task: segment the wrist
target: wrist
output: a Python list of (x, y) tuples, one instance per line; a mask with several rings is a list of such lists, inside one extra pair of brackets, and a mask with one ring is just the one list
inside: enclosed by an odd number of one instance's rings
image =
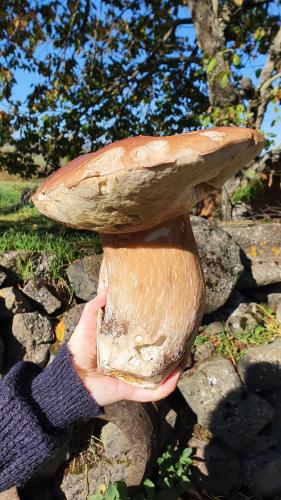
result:
[(32, 384), (32, 397), (37, 408), (39, 407), (42, 413), (50, 425), (55, 429), (60, 429), (66, 427), (79, 420), (87, 420), (101, 413), (101, 409), (89, 392), (74, 368), (72, 360), (72, 354), (65, 343), (61, 348), (51, 364), (45, 368), (42, 373), (35, 378)]

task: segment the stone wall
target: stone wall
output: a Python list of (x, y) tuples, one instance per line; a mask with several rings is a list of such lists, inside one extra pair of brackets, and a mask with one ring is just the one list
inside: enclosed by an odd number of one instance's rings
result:
[[(246, 488), (252, 495), (273, 496), (281, 493), (280, 467), (281, 461), (281, 340), (263, 346), (251, 347), (237, 364), (231, 357), (219, 357), (212, 342), (205, 342), (194, 349), (187, 369), (180, 382), (178, 396), (174, 395), (175, 405), (169, 406), (164, 415), (159, 409), (157, 428), (158, 452), (171, 434), (169, 430), (177, 431), (180, 440), (185, 441), (194, 449), (193, 482), (196, 487), (224, 497), (234, 488)], [(70, 264), (65, 274), (74, 295), (71, 300), (50, 280), (50, 270), (54, 256), (42, 253), (14, 252), (0, 253), (0, 371), (3, 376), (18, 360), (30, 360), (44, 367), (50, 362), (60, 343), (68, 341), (81, 315), (85, 302), (96, 295), (99, 270), (102, 256), (87, 256)], [(273, 222), (264, 223), (236, 222), (216, 224), (193, 216), (192, 223), (207, 287), (207, 299), (203, 323), (208, 326), (209, 335), (216, 335), (222, 328), (226, 329), (230, 338), (238, 332), (259, 326), (258, 304), (264, 303), (274, 311), (276, 319), (281, 323), (281, 224)], [(54, 478), (62, 464), (67, 464), (75, 452), (72, 436), (51, 466), (25, 486), (29, 499), (38, 498), (38, 493), (47, 476)], [(126, 461), (131, 452), (123, 449), (126, 438), (120, 439), (117, 426), (102, 431), (103, 446), (94, 468), (108, 455), (112, 461), (112, 452)], [(60, 486), (66, 498), (84, 499), (83, 473), (72, 478), (69, 465)], [(19, 264), (23, 258), (32, 260), (35, 271), (34, 277), (23, 284), (19, 275)], [(112, 470), (108, 470), (105, 480), (126, 478), (126, 467), (116, 467), (117, 460)], [(184, 420), (193, 421), (193, 431), (183, 436)], [(96, 488), (98, 479), (92, 471), (91, 489)], [(54, 483), (48, 482), (48, 488), (54, 488)], [(81, 449), (87, 450), (88, 442)], [(94, 431), (99, 436), (100, 429)], [(79, 432), (84, 433), (82, 426)]]

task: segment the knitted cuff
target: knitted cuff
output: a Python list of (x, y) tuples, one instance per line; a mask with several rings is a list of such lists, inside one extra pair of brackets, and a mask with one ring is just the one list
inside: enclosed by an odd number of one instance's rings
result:
[(71, 354), (66, 343), (60, 349), (51, 364), (46, 367), (42, 372), (34, 378), (31, 384), (31, 395), (33, 403), (37, 408), (36, 414), (40, 410), (42, 418), (44, 418), (46, 426), (51, 426), (54, 431), (63, 429), (76, 421), (88, 420), (102, 413), (102, 409), (97, 404), (83, 384), (72, 364)]

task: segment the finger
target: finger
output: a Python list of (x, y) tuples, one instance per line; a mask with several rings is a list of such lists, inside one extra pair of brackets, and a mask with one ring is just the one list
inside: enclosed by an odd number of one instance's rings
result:
[(72, 336), (72, 341), (77, 338), (81, 338), (81, 334), (84, 339), (89, 338), (87, 340), (94, 339), (96, 331), (97, 317), (99, 309), (105, 305), (107, 293), (107, 289), (105, 289), (93, 299), (86, 304), (83, 311), (79, 321), (76, 327)]
[(88, 302), (85, 306), (78, 324), (79, 329), (80, 328), (86, 326), (87, 328), (92, 327), (93, 323), (96, 324), (97, 316), (99, 309), (105, 306), (106, 302), (107, 293), (107, 289), (105, 289), (93, 299)]
[(177, 385), (179, 379), (183, 371), (181, 367), (179, 367), (168, 376), (160, 386), (154, 389), (150, 389), (136, 388), (132, 393), (130, 399), (136, 401), (142, 402), (157, 401), (166, 397), (172, 392), (174, 391)]
[(190, 359), (190, 351), (188, 351), (184, 356), (180, 364), (179, 363), (179, 367), (183, 368), (182, 369), (183, 372), (187, 367), (189, 363)]
[(106, 304), (106, 300), (107, 296), (108, 288), (106, 288), (101, 292), (94, 298), (88, 302), (87, 303), (84, 309), (83, 313), (86, 312), (93, 315), (97, 315), (98, 312), (100, 308), (105, 306)]

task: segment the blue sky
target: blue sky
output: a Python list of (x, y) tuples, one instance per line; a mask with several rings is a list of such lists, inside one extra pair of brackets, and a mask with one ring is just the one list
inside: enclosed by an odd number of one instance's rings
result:
[[(27, 72), (29, 71), (18, 70), (15, 75), (16, 77), (17, 83), (14, 88), (13, 95), (22, 102), (24, 102), (30, 90), (32, 85), (40, 82), (40, 78), (37, 74)], [(281, 121), (272, 126), (271, 125), (272, 120), (276, 117), (277, 114), (281, 114), (281, 110), (279, 109), (278, 113), (274, 113), (274, 105), (269, 105), (263, 124), (262, 128), (264, 132), (277, 134), (274, 140), (276, 144), (281, 142)], [(265, 56), (260, 56), (253, 60), (247, 60), (246, 65), (243, 71), (243, 76), (252, 78), (255, 84), (257, 80), (255, 74), (256, 69), (263, 67), (265, 60)], [(192, 25), (186, 25), (178, 29), (178, 34), (181, 36), (188, 36), (189, 42), (192, 43), (195, 39), (195, 32)], [(182, 8), (179, 13), (179, 17), (188, 17), (189, 13), (187, 8)], [(276, 13), (280, 13), (281, 6), (276, 5)], [(4, 103), (0, 103), (0, 109), (5, 109), (6, 107)]]

